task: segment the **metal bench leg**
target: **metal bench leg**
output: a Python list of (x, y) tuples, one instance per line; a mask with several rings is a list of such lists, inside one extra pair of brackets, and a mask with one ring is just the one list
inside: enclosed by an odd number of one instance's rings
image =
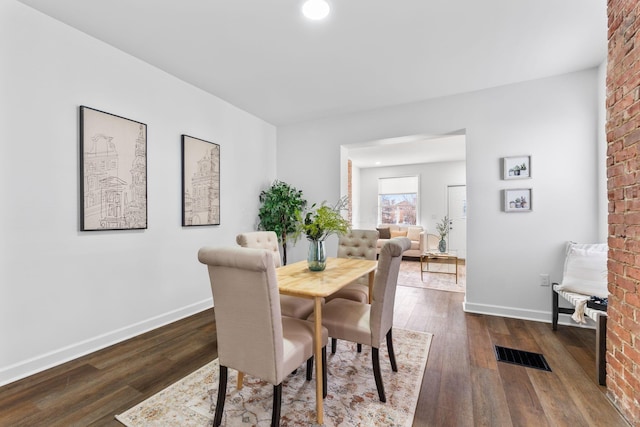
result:
[(596, 369), (599, 385), (606, 386), (606, 339), (607, 319), (607, 315), (600, 315), (597, 317), (596, 328)]
[(552, 328), (554, 331), (557, 330), (558, 320), (558, 315), (559, 297), (558, 293), (554, 290), (552, 285)]

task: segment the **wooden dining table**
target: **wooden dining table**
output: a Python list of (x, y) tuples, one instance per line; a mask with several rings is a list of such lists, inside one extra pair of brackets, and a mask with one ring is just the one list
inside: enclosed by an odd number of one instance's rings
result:
[(316, 370), (316, 399), (317, 423), (323, 425), (323, 399), (322, 376), (322, 307), (323, 299), (339, 290), (360, 277), (368, 274), (369, 298), (371, 302), (375, 270), (377, 266), (377, 261), (352, 258), (327, 258), (326, 268), (322, 271), (310, 271), (307, 265), (307, 261), (302, 261), (287, 265), (276, 269), (279, 291), (282, 294), (314, 299), (314, 314), (315, 328), (314, 351)]

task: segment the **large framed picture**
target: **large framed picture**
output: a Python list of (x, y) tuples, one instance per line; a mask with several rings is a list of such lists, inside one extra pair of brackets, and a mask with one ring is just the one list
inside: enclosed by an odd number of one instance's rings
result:
[(80, 205), (80, 231), (116, 230), (147, 229), (147, 128), (146, 124), (84, 106), (80, 106), (80, 193), (82, 199)]
[(505, 212), (531, 212), (532, 208), (532, 189), (528, 188), (524, 189), (504, 189), (504, 208)]
[(186, 135), (182, 135), (182, 226), (220, 225), (220, 145)]
[(525, 179), (531, 177), (531, 156), (517, 156), (515, 157), (507, 157), (503, 158), (503, 179), (507, 180), (512, 179)]

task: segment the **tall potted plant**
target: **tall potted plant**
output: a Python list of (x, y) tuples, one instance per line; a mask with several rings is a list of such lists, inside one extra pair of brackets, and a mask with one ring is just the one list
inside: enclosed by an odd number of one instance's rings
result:
[(262, 191), (259, 196), (259, 200), (261, 204), (258, 215), (259, 219), (258, 229), (275, 232), (283, 249), (283, 265), (287, 265), (287, 242), (290, 238), (297, 239), (297, 232), (299, 228), (299, 222), (303, 211), (307, 205), (307, 201), (303, 197), (302, 191), (295, 188), (284, 182), (276, 180), (268, 189)]
[(308, 264), (311, 271), (323, 271), (326, 267), (326, 256), (324, 248), (324, 243), (327, 237), (333, 234), (343, 234), (347, 232), (350, 226), (349, 222), (341, 215), (340, 211), (345, 209), (347, 204), (347, 197), (345, 196), (338, 201), (335, 205), (330, 206), (323, 202), (320, 206), (316, 208), (316, 203), (312, 205), (310, 210), (306, 212), (304, 219), (301, 218), (300, 224), (298, 232), (306, 235), (309, 242)]

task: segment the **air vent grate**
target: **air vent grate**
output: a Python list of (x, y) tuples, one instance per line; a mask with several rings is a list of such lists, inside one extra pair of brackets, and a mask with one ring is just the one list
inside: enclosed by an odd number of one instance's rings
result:
[(543, 355), (541, 354), (519, 350), (499, 346), (495, 345), (495, 351), (497, 360), (503, 362), (542, 370), (551, 372), (551, 369), (548, 364)]

